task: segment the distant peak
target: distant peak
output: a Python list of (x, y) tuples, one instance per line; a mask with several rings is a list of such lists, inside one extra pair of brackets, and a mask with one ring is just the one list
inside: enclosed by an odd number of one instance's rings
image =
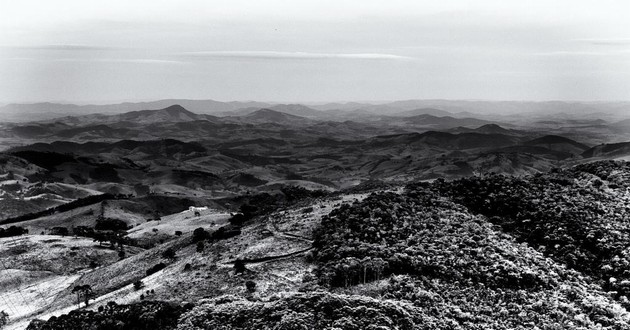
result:
[(281, 112), (272, 109), (266, 108), (262, 108), (254, 112), (265, 113), (279, 113)]
[(178, 104), (175, 104), (161, 110), (168, 111), (189, 111), (185, 109), (185, 108)]
[(292, 115), (284, 113), (285, 112), (277, 111), (272, 109), (266, 108), (262, 108), (260, 109), (255, 111), (249, 114), (248, 116), (256, 116), (265, 115), (284, 116), (292, 116)]
[(169, 115), (176, 116), (183, 114), (191, 116), (191, 115), (194, 116), (195, 114), (189, 111), (180, 105), (179, 104), (175, 104), (175, 105), (170, 106), (159, 111), (168, 113)]
[(490, 133), (504, 133), (508, 132), (508, 130), (498, 125), (498, 124), (491, 123), (489, 124), (485, 124), (477, 128), (476, 131)]

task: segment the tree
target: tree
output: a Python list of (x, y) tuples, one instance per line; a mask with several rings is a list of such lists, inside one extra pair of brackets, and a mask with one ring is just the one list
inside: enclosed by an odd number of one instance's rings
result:
[(69, 235), (69, 231), (67, 227), (53, 227), (50, 231), (51, 235), (54, 235), (65, 236)]
[(137, 291), (143, 288), (144, 286), (143, 282), (140, 280), (136, 280), (138, 281), (135, 281), (133, 285), (134, 285), (134, 289)]
[(162, 254), (163, 257), (169, 259), (175, 259), (176, 257), (176, 253), (174, 249), (172, 248), (167, 248)]
[(146, 275), (149, 276), (167, 267), (166, 266), (164, 263), (159, 263), (150, 268), (146, 271)]
[(244, 260), (238, 259), (234, 261), (234, 267), (235, 273), (241, 273), (245, 272), (246, 269)]
[(193, 241), (194, 243), (202, 241), (208, 238), (209, 236), (209, 234), (204, 228), (200, 227), (198, 228), (196, 228), (193, 232)]
[(80, 305), (81, 299), (82, 297), (86, 307), (89, 306), (89, 301), (93, 295), (93, 291), (90, 285), (83, 285), (79, 286), (75, 286), (71, 292), (77, 294), (77, 299), (79, 307), (80, 307)]
[(0, 329), (4, 327), (8, 322), (9, 320), (9, 314), (4, 311), (0, 311)]
[(199, 253), (203, 252), (205, 248), (205, 246), (203, 242), (204, 241), (198, 241), (196, 247), (196, 251)]
[(249, 280), (245, 282), (245, 285), (248, 292), (252, 293), (256, 291), (256, 283), (253, 281)]

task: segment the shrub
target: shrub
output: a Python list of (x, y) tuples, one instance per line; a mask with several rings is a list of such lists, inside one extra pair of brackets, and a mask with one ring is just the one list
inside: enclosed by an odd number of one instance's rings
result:
[(196, 248), (196, 252), (200, 253), (204, 251), (205, 246), (203, 242), (201, 241), (199, 242), (197, 242)]
[(256, 283), (253, 281), (249, 280), (245, 282), (245, 285), (248, 292), (252, 293), (256, 291)]
[(193, 243), (196, 243), (207, 239), (211, 236), (210, 235), (204, 228), (200, 227), (198, 228), (196, 228), (193, 232)]
[(162, 257), (169, 259), (176, 259), (176, 253), (174, 249), (172, 248), (168, 248), (162, 253)]
[(238, 259), (236, 260), (235, 260), (233, 268), (234, 268), (236, 274), (237, 273), (242, 273), (246, 271), (246, 268), (244, 260)]
[(167, 267), (166, 266), (164, 263), (159, 263), (150, 268), (146, 271), (146, 275), (149, 276)]
[(135, 290), (138, 291), (144, 287), (144, 283), (140, 280), (138, 280), (133, 283), (133, 285)]

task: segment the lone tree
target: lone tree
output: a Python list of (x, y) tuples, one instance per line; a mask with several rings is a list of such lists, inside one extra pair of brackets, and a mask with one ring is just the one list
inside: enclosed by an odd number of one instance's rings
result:
[(236, 259), (234, 263), (234, 267), (235, 273), (242, 273), (246, 271), (245, 263), (243, 260), (239, 259)]
[(79, 286), (75, 286), (71, 292), (77, 294), (77, 299), (79, 307), (80, 307), (80, 305), (81, 299), (82, 297), (86, 307), (89, 306), (89, 301), (93, 295), (93, 291), (90, 285), (83, 285)]
[(8, 324), (9, 319), (9, 315), (3, 310), (4, 311), (0, 311), (0, 329), (4, 327), (7, 323)]
[(252, 293), (256, 291), (256, 283), (253, 281), (249, 280), (245, 282), (245, 285), (248, 292)]
[(199, 241), (198, 243), (197, 241), (196, 250), (199, 254), (200, 253), (204, 251), (205, 247), (204, 243), (201, 241)]
[(141, 280), (137, 280), (133, 285), (135, 290), (138, 291), (144, 287), (144, 283)]

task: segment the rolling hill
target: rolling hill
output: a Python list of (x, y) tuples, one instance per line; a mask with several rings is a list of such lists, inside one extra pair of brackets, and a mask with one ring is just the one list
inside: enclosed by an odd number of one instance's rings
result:
[(581, 155), (586, 158), (615, 158), (630, 155), (630, 142), (623, 142), (619, 143), (615, 143), (598, 145), (586, 150)]
[(560, 152), (568, 153), (574, 155), (579, 155), (586, 151), (590, 147), (586, 145), (575, 141), (565, 137), (554, 135), (548, 135), (528, 141), (525, 142), (524, 145), (531, 146), (537, 146), (544, 147), (548, 149)]

